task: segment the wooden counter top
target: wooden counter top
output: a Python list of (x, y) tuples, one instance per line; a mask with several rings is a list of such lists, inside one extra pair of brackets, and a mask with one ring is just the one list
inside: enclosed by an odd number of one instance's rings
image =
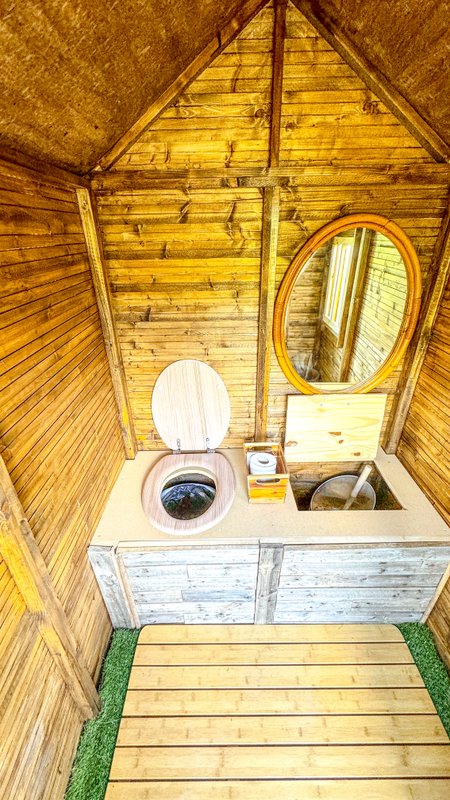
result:
[(193, 536), (168, 535), (154, 528), (144, 515), (141, 503), (141, 491), (144, 479), (157, 460), (167, 453), (151, 451), (139, 452), (134, 461), (126, 461), (113, 489), (92, 541), (92, 545), (115, 547), (174, 547), (189, 544), (227, 544), (264, 542), (290, 544), (330, 544), (351, 545), (355, 544), (378, 545), (385, 543), (405, 543), (450, 544), (450, 531), (446, 524), (396, 457), (387, 455), (380, 448), (375, 464), (402, 506), (402, 510), (321, 512), (298, 511), (291, 488), (289, 486), (285, 503), (252, 505), (247, 502), (246, 469), (242, 449), (220, 450), (232, 464), (236, 477), (236, 495), (231, 510), (221, 522), (204, 533)]

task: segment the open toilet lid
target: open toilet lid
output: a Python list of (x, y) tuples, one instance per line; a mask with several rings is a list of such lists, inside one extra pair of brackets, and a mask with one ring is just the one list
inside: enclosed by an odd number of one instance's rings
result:
[(155, 384), (152, 397), (152, 411), (154, 423), (161, 438), (167, 446), (173, 450), (180, 449), (185, 452), (198, 451), (217, 448), (224, 439), (230, 420), (230, 403), (227, 390), (221, 378), (212, 367), (200, 361), (188, 359), (175, 362), (162, 371)]

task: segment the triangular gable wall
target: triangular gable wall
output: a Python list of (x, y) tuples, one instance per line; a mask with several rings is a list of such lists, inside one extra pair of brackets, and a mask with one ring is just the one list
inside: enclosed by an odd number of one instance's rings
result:
[(231, 44), (189, 87), (177, 100), (174, 105), (166, 110), (115, 165), (113, 169), (151, 169), (160, 170), (213, 168), (235, 166), (261, 166), (267, 163), (270, 117), (272, 70), (272, 54), (274, 14), (273, 7), (270, 3), (250, 22)]
[[(287, 10), (279, 168), (268, 170), (271, 108), (274, 8), (269, 3), (223, 52), (139, 138), (108, 172), (100, 173), (94, 181), (116, 321), (139, 444), (142, 449), (162, 447), (151, 418), (150, 399), (155, 379), (165, 366), (178, 358), (200, 358), (215, 368), (226, 382), (231, 401), (231, 424), (224, 446), (236, 446), (255, 436), (255, 419), (268, 409), (267, 437), (279, 438), (283, 432), (287, 395), (293, 392), (272, 355), (269, 382), (259, 354), (270, 351), (270, 313), (275, 289), (297, 250), (314, 231), (331, 220), (346, 214), (366, 211), (391, 217), (406, 231), (418, 251), (425, 283), (447, 200), (448, 177), (419, 144), (291, 4)], [(271, 238), (270, 224), (279, 238), (270, 276), (265, 255)], [(280, 184), (278, 200), (270, 206), (270, 180)], [(398, 371), (384, 388), (393, 394), (398, 381)], [(265, 302), (266, 324), (261, 327)]]
[[(272, 70), (274, 12), (271, 2), (251, 21), (229, 46), (149, 128), (115, 165), (114, 169), (149, 169), (160, 170), (255, 166), (266, 167), (268, 156)], [(283, 87), (280, 166), (304, 163), (343, 164), (430, 163), (434, 160), (322, 37), (290, 2), (287, 7)]]

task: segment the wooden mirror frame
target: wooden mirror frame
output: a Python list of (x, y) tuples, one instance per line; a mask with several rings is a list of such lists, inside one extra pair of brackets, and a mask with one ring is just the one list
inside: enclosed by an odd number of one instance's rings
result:
[[(284, 276), (279, 288), (274, 308), (273, 331), (274, 347), (279, 364), (285, 376), (294, 387), (305, 394), (348, 393), (362, 393), (367, 392), (382, 383), (398, 364), (405, 352), (414, 332), (420, 310), (422, 286), (420, 265), (413, 244), (403, 230), (393, 221), (376, 214), (353, 214), (332, 221), (321, 228), (310, 237), (294, 257)], [(302, 274), (310, 257), (322, 246), (336, 235), (356, 227), (364, 227), (381, 233), (390, 239), (400, 253), (405, 266), (407, 277), (407, 294), (402, 322), (394, 344), (386, 359), (370, 377), (357, 383), (339, 388), (341, 384), (335, 383), (336, 388), (321, 389), (319, 384), (309, 383), (296, 372), (288, 355), (284, 333), (290, 297), (298, 277)]]

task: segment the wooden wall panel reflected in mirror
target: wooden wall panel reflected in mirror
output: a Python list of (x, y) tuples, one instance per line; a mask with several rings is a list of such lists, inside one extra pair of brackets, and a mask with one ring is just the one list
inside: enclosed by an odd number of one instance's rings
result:
[(274, 312), (274, 345), (281, 368), (292, 384), (306, 394), (322, 392), (321, 383), (346, 384), (331, 391), (368, 391), (382, 381), (398, 363), (410, 340), (416, 323), (420, 304), (421, 287), (420, 270), (416, 254), (410, 240), (395, 223), (376, 215), (352, 215), (332, 222), (313, 235), (294, 258), (280, 286)]

